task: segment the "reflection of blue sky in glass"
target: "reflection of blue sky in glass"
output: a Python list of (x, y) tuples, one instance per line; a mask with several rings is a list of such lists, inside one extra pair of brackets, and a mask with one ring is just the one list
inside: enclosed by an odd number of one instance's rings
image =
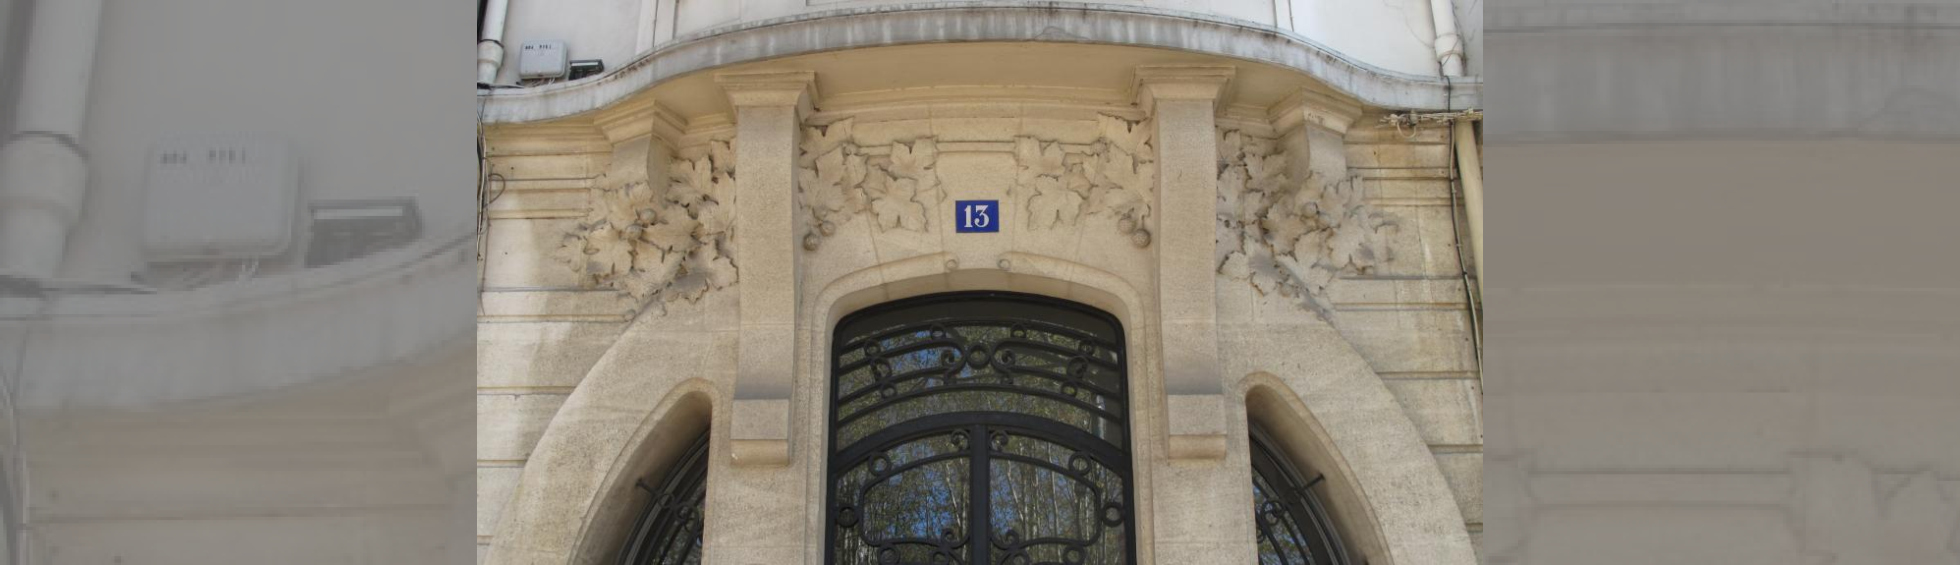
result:
[(934, 463), (902, 472), (873, 487), (865, 495), (865, 513), (868, 529), (874, 540), (907, 538), (930, 539), (939, 537), (942, 531), (949, 528), (960, 531), (965, 511), (968, 464), (966, 460), (951, 460)]

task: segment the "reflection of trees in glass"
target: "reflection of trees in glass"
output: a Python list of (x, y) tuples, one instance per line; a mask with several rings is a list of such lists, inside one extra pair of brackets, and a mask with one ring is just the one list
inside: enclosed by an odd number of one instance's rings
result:
[(966, 560), (966, 552), (955, 544), (941, 544), (946, 538), (962, 539), (967, 531), (969, 462), (950, 432), (902, 444), (854, 467), (837, 482), (838, 500), (856, 502), (851, 508), (856, 525), (839, 534), (839, 553), (859, 558), (839, 563), (877, 563), (878, 547), (894, 547), (904, 561), (931, 562), (932, 554), (942, 545), (946, 546), (949, 562)]
[[(1096, 331), (1051, 324), (1042, 315), (1014, 316), (1029, 305), (1014, 303), (980, 317), (927, 319), (848, 334), (841, 323), (836, 360), (832, 447), (850, 459), (834, 471), (831, 512), (833, 564), (971, 563), (985, 550), (988, 564), (1128, 564), (1130, 531), (1124, 362), (1114, 320)], [(978, 472), (987, 475), (977, 494), (973, 488)]]
[(1070, 550), (1080, 551), (1081, 563), (1123, 563), (1125, 537), (1119, 525), (1106, 525), (1101, 513), (1106, 503), (1124, 501), (1122, 479), (1088, 455), (1064, 446), (1032, 437), (1011, 435), (1001, 458), (991, 461), (991, 535), (1004, 538), (1011, 533), (1030, 548), (1026, 550), (1032, 562), (1072, 562)]

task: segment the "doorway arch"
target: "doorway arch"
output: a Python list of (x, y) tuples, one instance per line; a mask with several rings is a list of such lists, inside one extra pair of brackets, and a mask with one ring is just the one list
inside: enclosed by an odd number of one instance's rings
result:
[(1050, 563), (1127, 565), (1135, 562), (1134, 477), (1131, 471), (1127, 362), (1122, 325), (1110, 314), (1076, 303), (1029, 294), (983, 291), (926, 295), (868, 307), (840, 319), (832, 342), (825, 534), (825, 563)]

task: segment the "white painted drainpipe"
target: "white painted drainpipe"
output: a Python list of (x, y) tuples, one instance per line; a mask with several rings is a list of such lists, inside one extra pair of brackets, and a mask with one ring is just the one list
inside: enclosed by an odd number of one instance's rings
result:
[(505, 49), (502, 42), (508, 11), (508, 0), (489, 0), (487, 4), (478, 49), (478, 83), (486, 85), (494, 83), (505, 57)]
[(1430, 4), (1435, 35), (1434, 47), (1438, 61), (1442, 68), (1443, 74), (1447, 76), (1464, 76), (1464, 53), (1453, 6), (1452, 0), (1430, 0)]
[[(1453, 124), (1456, 156), (1465, 197), (1465, 205), (1471, 241), (1470, 245), (1479, 288), (1484, 282), (1483, 231), (1483, 190), (1481, 168), (1481, 153), (1476, 142), (1473, 123), (1468, 118), (1459, 118)], [(1453, 8), (1453, 0), (1431, 0), (1430, 4), (1435, 32), (1434, 48), (1441, 71), (1446, 77), (1460, 77), (1465, 75), (1464, 49)]]
[(88, 181), (88, 168), (81, 141), (103, 4), (103, 0), (45, 0), (34, 3), (21, 75), (15, 129), (0, 149), (0, 273), (45, 280), (56, 276), (62, 261), (68, 233), (80, 218)]
[(1471, 240), (1470, 244), (1478, 288), (1484, 285), (1485, 263), (1483, 249), (1484, 201), (1480, 152), (1475, 135), (1474, 123), (1466, 118), (1453, 122), (1456, 157), (1459, 164), (1459, 174), (1465, 197), (1464, 203)]

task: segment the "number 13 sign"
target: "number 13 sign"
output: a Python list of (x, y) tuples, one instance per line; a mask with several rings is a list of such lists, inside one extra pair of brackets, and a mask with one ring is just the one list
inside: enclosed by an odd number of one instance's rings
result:
[(999, 231), (998, 218), (999, 206), (997, 200), (957, 200), (955, 208), (955, 217), (956, 233), (986, 233)]

